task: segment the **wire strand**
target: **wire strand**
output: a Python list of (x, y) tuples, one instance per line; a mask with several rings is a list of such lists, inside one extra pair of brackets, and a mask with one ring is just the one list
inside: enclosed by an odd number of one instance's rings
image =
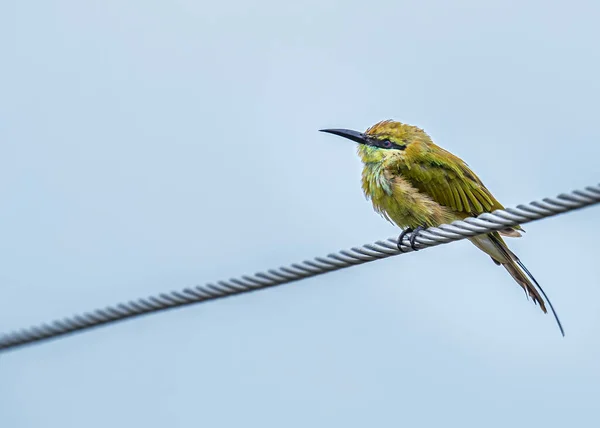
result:
[[(0, 335), (0, 352), (15, 349), (22, 346), (59, 337), (73, 333), (151, 313), (285, 284), (345, 268), (413, 251), (409, 244), (410, 234), (402, 240), (402, 253), (397, 249), (397, 240), (393, 238), (357, 247), (283, 267), (227, 280), (223, 280), (177, 291), (173, 291), (131, 301), (104, 308)], [(441, 245), (513, 226), (530, 222), (568, 212), (596, 204), (600, 202), (600, 184), (552, 198), (548, 198), (515, 207), (483, 214), (477, 217), (429, 228), (420, 232), (416, 239), (418, 249)]]

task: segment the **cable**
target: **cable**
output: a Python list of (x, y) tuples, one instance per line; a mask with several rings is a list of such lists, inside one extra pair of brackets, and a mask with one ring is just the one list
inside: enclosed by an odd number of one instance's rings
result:
[[(139, 299), (92, 311), (44, 324), (0, 335), (0, 351), (10, 350), (28, 344), (43, 341), (76, 332), (146, 314), (280, 285), (356, 265), (413, 251), (410, 247), (408, 235), (402, 240), (403, 253), (398, 251), (396, 240), (392, 238), (320, 257), (252, 275), (217, 282)], [(596, 204), (600, 202), (600, 184), (552, 198), (547, 198), (527, 204), (483, 214), (478, 217), (426, 229), (420, 232), (416, 240), (419, 248), (426, 248), (464, 239), (473, 236), (553, 216)]]

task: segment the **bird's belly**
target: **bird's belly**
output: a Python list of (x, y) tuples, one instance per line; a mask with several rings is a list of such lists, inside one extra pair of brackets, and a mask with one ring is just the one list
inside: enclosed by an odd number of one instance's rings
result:
[(373, 197), (372, 202), (374, 209), (390, 221), (402, 228), (416, 228), (417, 226), (429, 223), (426, 213), (413, 204), (407, 203), (392, 196), (383, 195), (379, 197)]
[(423, 226), (430, 227), (453, 221), (457, 218), (448, 208), (439, 204), (426, 194), (420, 192), (400, 177), (395, 177), (382, 184), (380, 180), (363, 182), (363, 189), (367, 197), (371, 199), (374, 209), (384, 217), (402, 228)]

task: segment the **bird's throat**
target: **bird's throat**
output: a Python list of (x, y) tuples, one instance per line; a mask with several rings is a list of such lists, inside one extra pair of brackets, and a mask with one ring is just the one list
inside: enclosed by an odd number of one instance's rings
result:
[(368, 162), (364, 163), (362, 175), (362, 186), (364, 194), (367, 198), (372, 199), (380, 196), (384, 193), (390, 196), (392, 195), (392, 186), (390, 181), (386, 176), (383, 162)]

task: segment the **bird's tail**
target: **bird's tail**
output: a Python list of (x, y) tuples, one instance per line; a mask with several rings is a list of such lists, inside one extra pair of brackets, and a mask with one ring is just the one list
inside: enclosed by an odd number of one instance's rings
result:
[(527, 296), (531, 297), (534, 303), (539, 304), (543, 312), (547, 313), (546, 302), (551, 310), (562, 334), (564, 337), (564, 331), (560, 321), (550, 301), (542, 288), (529, 271), (519, 259), (509, 248), (497, 232), (485, 235), (481, 235), (470, 238), (471, 242), (481, 250), (487, 253), (495, 263), (504, 267), (518, 284), (523, 288)]

